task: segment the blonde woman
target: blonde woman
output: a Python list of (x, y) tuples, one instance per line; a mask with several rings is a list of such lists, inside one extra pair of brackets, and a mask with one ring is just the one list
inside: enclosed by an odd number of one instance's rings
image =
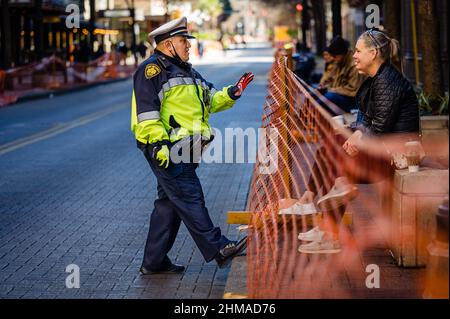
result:
[[(355, 66), (359, 74), (368, 76), (356, 94), (356, 102), (359, 109), (358, 121), (353, 126), (355, 132), (344, 142), (343, 147), (349, 158), (342, 158), (341, 152), (337, 152), (330, 155), (325, 152), (316, 157), (316, 166), (320, 166), (320, 160), (329, 164), (342, 163), (351, 160), (358, 164), (350, 171), (344, 171), (335, 165), (334, 176), (326, 176), (320, 186), (324, 187), (328, 193), (319, 199), (317, 204), (321, 209), (327, 221), (325, 225), (333, 225), (326, 229), (317, 227), (305, 233), (299, 233), (299, 240), (312, 242), (300, 246), (298, 251), (306, 253), (335, 253), (340, 251), (340, 244), (338, 238), (338, 230), (347, 203), (357, 196), (357, 188), (351, 183), (374, 183), (373, 178), (369, 178), (369, 173), (375, 174), (379, 179), (389, 178), (393, 174), (393, 169), (387, 160), (370, 158), (364, 153), (359, 151), (359, 146), (365, 136), (399, 133), (405, 134), (410, 133), (414, 136), (418, 136), (419, 130), (419, 111), (418, 102), (412, 86), (402, 73), (399, 43), (379, 30), (372, 29), (365, 32), (359, 37), (353, 57)], [(312, 179), (308, 185), (308, 191), (317, 194), (317, 188)], [(320, 177), (320, 170), (313, 168), (313, 173)], [(332, 189), (326, 189), (334, 181)]]
[(355, 66), (359, 73), (369, 75), (359, 90), (356, 97), (359, 108), (359, 116), (355, 132), (343, 147), (350, 156), (358, 153), (357, 144), (364, 134), (369, 135), (375, 134), (419, 132), (419, 111), (417, 98), (412, 85), (402, 73), (399, 42), (397, 40), (390, 38), (384, 33), (375, 29), (371, 29), (362, 34), (357, 43), (354, 55)]

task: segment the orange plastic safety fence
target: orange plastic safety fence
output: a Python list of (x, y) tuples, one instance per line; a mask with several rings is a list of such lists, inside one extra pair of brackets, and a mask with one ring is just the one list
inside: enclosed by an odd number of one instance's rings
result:
[[(365, 259), (360, 257), (370, 248), (384, 249), (386, 243), (381, 233), (374, 231), (374, 224), (388, 233), (390, 224), (380, 207), (380, 200), (376, 199), (377, 193), (373, 189), (373, 184), (383, 185), (385, 194), (390, 192), (392, 182), (379, 167), (389, 167), (390, 155), (386, 153), (386, 148), (377, 148), (360, 151), (365, 163), (361, 163), (361, 156), (353, 159), (345, 153), (342, 145), (351, 133), (349, 129), (339, 125), (317, 101), (319, 97), (287, 68), (285, 58), (275, 61), (269, 76), (268, 94), (265, 102), (261, 126), (266, 132), (265, 149), (270, 162), (275, 164), (275, 170), (266, 171), (267, 161), (259, 158), (255, 166), (247, 203), (247, 210), (252, 212), (247, 253), (248, 270), (247, 275), (248, 297), (254, 298), (342, 298), (355, 296), (364, 297), (371, 292), (366, 286)], [(316, 194), (315, 201), (330, 191), (339, 176), (352, 180), (365, 179), (369, 188), (360, 187), (357, 206), (347, 205), (346, 210), (360, 214), (360, 219), (353, 218), (353, 224), (349, 229), (347, 216), (342, 223), (337, 215), (343, 213), (341, 206), (332, 207), (323, 214), (300, 215), (290, 214), (279, 214), (281, 209), (290, 207), (302, 197), (306, 190), (314, 190)], [(298, 232), (305, 232), (317, 226), (325, 230), (338, 230), (341, 253), (334, 254), (312, 254), (299, 252), (299, 246), (307, 243), (298, 240)], [(377, 146), (380, 141), (372, 143)], [(324, 101), (332, 107), (330, 102)]]

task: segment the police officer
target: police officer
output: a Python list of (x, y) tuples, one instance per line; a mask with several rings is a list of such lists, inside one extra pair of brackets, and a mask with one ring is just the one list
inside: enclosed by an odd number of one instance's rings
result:
[[(198, 165), (192, 156), (179, 162), (171, 160), (175, 146), (187, 140), (192, 141), (194, 136), (201, 136), (202, 146), (213, 139), (208, 121), (210, 114), (231, 108), (253, 78), (253, 73), (245, 73), (235, 86), (231, 85), (217, 91), (213, 85), (205, 80), (188, 62), (190, 44), (188, 39), (195, 38), (187, 32), (187, 18), (183, 17), (164, 24), (149, 34), (149, 40), (156, 43), (156, 52), (139, 66), (133, 77), (131, 128), (135, 135), (138, 147), (144, 154), (157, 180), (158, 198), (155, 200), (142, 265), (139, 271), (145, 275), (159, 273), (180, 273), (184, 271), (184, 266), (174, 264), (167, 255), (174, 243), (181, 221), (185, 224), (200, 251), (207, 263), (215, 259), (219, 267), (224, 267), (237, 255), (246, 248), (246, 237), (238, 242), (230, 240), (221, 234), (220, 228), (214, 227), (207, 210), (201, 185), (195, 171)], [(193, 143), (187, 143), (192, 147)]]

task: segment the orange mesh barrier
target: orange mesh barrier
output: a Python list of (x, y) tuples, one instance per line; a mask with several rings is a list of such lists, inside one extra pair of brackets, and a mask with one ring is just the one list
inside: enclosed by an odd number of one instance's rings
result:
[[(251, 211), (251, 221), (249, 226), (247, 258), (247, 285), (249, 298), (334, 298), (367, 297), (372, 291), (366, 287), (366, 265), (372, 262), (367, 257), (367, 251), (374, 249), (384, 252), (388, 244), (391, 223), (387, 215), (388, 208), (381, 208), (382, 199), (376, 196), (389, 196), (392, 192), (392, 179), (391, 156), (405, 141), (405, 137), (366, 140), (357, 157), (346, 155), (342, 145), (352, 132), (346, 127), (338, 125), (325, 109), (316, 102), (317, 96), (312, 94), (312, 90), (286, 67), (286, 61), (283, 57), (275, 62), (269, 76), (268, 94), (265, 103), (261, 126), (266, 132), (265, 148), (270, 161), (277, 167), (269, 173), (265, 169), (268, 164), (259, 158), (255, 165), (247, 203), (247, 211)], [(324, 214), (299, 215), (291, 214), (279, 214), (280, 209), (287, 208), (299, 200), (307, 189), (314, 189), (317, 195), (315, 202), (333, 187), (337, 177), (345, 177), (352, 182), (372, 185), (371, 189), (361, 186), (356, 200), (343, 207), (359, 216), (348, 219), (340, 205), (333, 206)], [(316, 226), (339, 234), (341, 252), (336, 254), (315, 254), (301, 253), (298, 249), (302, 242), (297, 239), (299, 232), (304, 232)], [(375, 184), (382, 187), (382, 192), (374, 192)], [(329, 108), (336, 110), (336, 106), (325, 100)], [(413, 282), (408, 289), (419, 289)], [(349, 226), (349, 220), (354, 223)]]

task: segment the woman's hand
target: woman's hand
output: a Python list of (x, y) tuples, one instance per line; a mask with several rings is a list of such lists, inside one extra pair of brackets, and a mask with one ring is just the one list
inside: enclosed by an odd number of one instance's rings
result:
[(360, 143), (362, 136), (362, 132), (358, 130), (351, 135), (343, 145), (343, 149), (345, 150), (348, 155), (353, 156), (351, 157), (356, 156), (359, 152), (358, 148), (358, 144)]

